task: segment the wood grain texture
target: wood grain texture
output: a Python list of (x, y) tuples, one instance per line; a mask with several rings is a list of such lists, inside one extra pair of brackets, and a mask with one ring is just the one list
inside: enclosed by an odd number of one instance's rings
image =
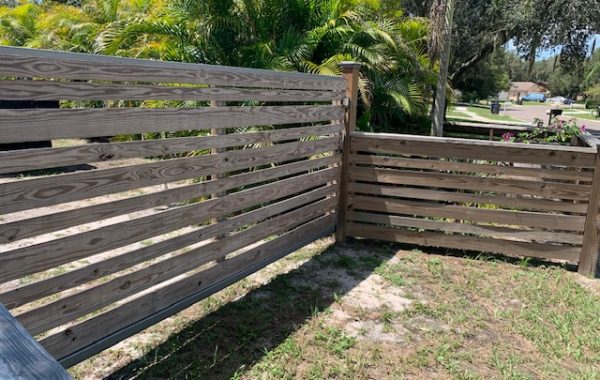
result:
[(0, 303), (0, 377), (3, 379), (20, 380), (43, 379), (70, 380), (72, 379), (61, 365), (40, 346), (35, 340), (12, 316)]
[(300, 102), (313, 102), (343, 99), (344, 91), (290, 90), (238, 88), (230, 87), (202, 87), (145, 85), (146, 84), (127, 85), (108, 83), (97, 84), (84, 82), (65, 82), (41, 80), (0, 80), (0, 99), (23, 100), (73, 100), (78, 101), (101, 100), (158, 100), (239, 101)]
[(340, 188), (336, 185), (329, 185), (324, 187), (318, 188), (267, 206), (225, 220), (217, 224), (208, 225), (197, 230), (147, 246), (85, 266), (81, 268), (23, 286), (0, 294), (0, 302), (4, 303), (8, 308), (12, 309), (33, 301), (64, 291), (88, 282), (93, 281), (131, 267), (143, 262), (186, 247), (195, 243), (230, 232), (245, 225), (264, 219), (281, 212), (288, 207), (296, 207), (337, 192)]
[(333, 137), (312, 141), (304, 141), (280, 144), (262, 148), (230, 151), (220, 154), (205, 155), (159, 161), (134, 165), (52, 176), (0, 184), (0, 213), (7, 213), (68, 202), (170, 182), (252, 167), (302, 158), (308, 155), (339, 150), (339, 139)]
[(359, 210), (383, 212), (408, 215), (467, 220), (474, 222), (493, 223), (541, 228), (552, 230), (571, 231), (579, 232), (583, 231), (585, 217), (579, 216), (546, 214), (522, 211), (515, 211), (484, 209), (443, 204), (432, 202), (420, 202), (353, 195), (349, 198), (352, 209)]
[(578, 270), (579, 273), (594, 277), (600, 273), (599, 252), (600, 235), (599, 233), (600, 225), (598, 219), (600, 203), (600, 146), (596, 146), (597, 152), (595, 169), (594, 174), (594, 178), (592, 184), (592, 190), (589, 201), (584, 230), (584, 238)]
[(0, 282), (9, 281), (27, 275), (55, 267), (62, 264), (126, 245), (214, 218), (264, 202), (291, 195), (334, 180), (339, 174), (339, 168), (330, 168), (241, 191), (227, 196), (176, 208), (148, 216), (106, 226), (100, 228), (3, 253), (0, 257)]
[(461, 139), (424, 136), (401, 135), (382, 133), (377, 134), (360, 132), (354, 132), (351, 137), (352, 150), (375, 153), (406, 154), (444, 158), (477, 159), (491, 161), (503, 161), (517, 163), (527, 163), (545, 165), (554, 165), (568, 167), (580, 167), (593, 168), (595, 161), (595, 149), (591, 148), (512, 143), (508, 143)]
[(198, 183), (147, 194), (70, 210), (12, 222), (0, 224), (0, 243), (6, 243), (79, 225), (109, 218), (162, 205), (185, 201), (209, 195), (216, 192), (223, 192), (240, 187), (244, 187), (252, 184), (321, 168), (339, 162), (340, 155), (311, 160), (301, 161), (293, 163), (236, 175), (221, 180)]
[(583, 236), (578, 234), (533, 230), (520, 229), (482, 225), (438, 221), (429, 219), (423, 219), (390, 215), (368, 213), (351, 211), (348, 216), (348, 220), (358, 222), (373, 223), (390, 227), (408, 227), (436, 231), (475, 235), (480, 236), (513, 241), (530, 241), (544, 243), (548, 242), (581, 245)]
[(383, 169), (363, 167), (352, 167), (349, 173), (350, 181), (363, 181), (434, 187), (510, 194), (529, 195), (554, 199), (587, 200), (591, 191), (590, 186), (573, 184), (546, 182), (541, 181), (535, 182), (501, 178), (448, 174), (390, 169)]
[[(33, 336), (86, 315), (127, 297), (202, 266), (216, 260), (222, 260), (228, 254), (274, 235), (280, 234), (311, 220), (335, 208), (337, 198), (328, 198), (302, 207), (293, 211), (277, 216), (236, 234), (222, 238), (199, 248), (194, 249), (139, 270), (116, 278), (94, 287), (31, 310), (16, 317)], [(290, 204), (282, 211), (287, 211), (294, 206)]]
[(561, 212), (585, 214), (587, 211), (587, 203), (574, 203), (571, 201), (558, 201), (530, 198), (523, 198), (509, 197), (497, 195), (481, 195), (476, 192), (472, 193), (408, 187), (389, 186), (378, 184), (354, 183), (350, 183), (349, 190), (351, 192), (369, 195), (382, 195), (413, 199), (429, 200), (446, 202), (471, 203), (483, 205), (495, 205), (506, 208), (535, 211), (549, 211), (554, 213)]
[(510, 166), (495, 165), (476, 163), (470, 163), (433, 159), (404, 158), (384, 156), (364, 155), (353, 154), (350, 158), (350, 163), (354, 165), (370, 165), (410, 169), (422, 169), (470, 173), (478, 173), (491, 174), (504, 177), (517, 177), (522, 180), (527, 180), (538, 181), (541, 179), (553, 179), (591, 182), (593, 173), (563, 169), (526, 168)]
[(328, 105), (314, 106), (289, 106), (206, 107), (198, 108), (142, 108), (52, 109), (0, 110), (0, 143), (8, 143), (73, 138), (83, 138), (164, 131), (201, 130), (209, 130), (215, 128), (231, 128), (264, 125), (278, 125), (328, 121), (339, 119), (343, 116), (343, 108)]
[(186, 83), (226, 86), (261, 88), (335, 90), (343, 90), (346, 84), (341, 77), (323, 76), (301, 73), (219, 66), (135, 59), (121, 57), (62, 52), (0, 46), (0, 73), (5, 75), (23, 77), (57, 78), (118, 81)]
[(315, 136), (336, 135), (341, 133), (342, 124), (335, 124), (270, 130), (246, 133), (238, 133), (221, 136), (187, 137), (116, 143), (88, 144), (69, 147), (29, 149), (0, 152), (0, 174), (11, 173), (88, 163), (102, 162), (141, 157), (158, 157), (173, 154), (212, 149), (235, 147), (267, 142), (277, 142)]
[(132, 323), (158, 311), (221, 280), (243, 268), (270, 256), (275, 256), (282, 251), (287, 251), (299, 241), (314, 240), (332, 231), (335, 224), (335, 214), (328, 214), (312, 221), (276, 238), (251, 249), (241, 255), (225, 260), (209, 270), (198, 273), (159, 289), (150, 294), (144, 295), (125, 304), (70, 327), (58, 333), (46, 337), (40, 342), (54, 357), (61, 358), (96, 341), (109, 334), (117, 331)]
[(555, 245), (499, 240), (487, 238), (452, 235), (436, 232), (417, 232), (391, 228), (384, 228), (377, 226), (370, 226), (362, 224), (348, 223), (348, 232), (350, 236), (420, 245), (424, 246), (471, 250), (485, 252), (501, 253), (505, 255), (518, 257), (529, 256), (547, 259), (555, 259), (573, 262), (578, 262), (580, 248), (561, 245)]

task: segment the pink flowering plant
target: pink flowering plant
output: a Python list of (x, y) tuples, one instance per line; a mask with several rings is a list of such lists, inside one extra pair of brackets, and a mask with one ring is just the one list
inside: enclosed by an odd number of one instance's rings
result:
[(568, 144), (575, 138), (583, 134), (587, 127), (584, 125), (580, 127), (577, 124), (576, 119), (564, 120), (555, 119), (548, 127), (539, 122), (537, 127), (530, 131), (520, 133), (517, 138), (512, 137), (508, 139), (503, 135), (502, 137), (503, 141), (511, 142), (516, 141), (526, 143), (557, 143)]

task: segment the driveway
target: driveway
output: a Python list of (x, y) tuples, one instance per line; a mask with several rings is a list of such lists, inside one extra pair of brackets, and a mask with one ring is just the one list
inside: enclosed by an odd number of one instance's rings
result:
[[(552, 107), (548, 105), (533, 106), (531, 105), (524, 106), (512, 105), (500, 113), (517, 119), (532, 123), (537, 117), (546, 123), (548, 120), (548, 115), (545, 113)], [(585, 125), (588, 129), (598, 131), (600, 132), (600, 121), (596, 121), (584, 119), (578, 119), (578, 125)], [(564, 117), (569, 118), (569, 115)]]

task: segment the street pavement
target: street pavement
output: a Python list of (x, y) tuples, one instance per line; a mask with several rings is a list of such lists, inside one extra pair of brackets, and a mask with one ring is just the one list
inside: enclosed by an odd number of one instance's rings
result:
[[(552, 106), (544, 104), (539, 106), (529, 105), (524, 106), (514, 105), (508, 106), (506, 110), (501, 111), (501, 114), (510, 116), (517, 119), (528, 122), (533, 122), (537, 117), (547, 123), (549, 117), (546, 113)], [(600, 120), (596, 121), (584, 119), (578, 119), (578, 125), (581, 126), (585, 125), (587, 129), (600, 132)], [(566, 115), (562, 118), (571, 118), (571, 115)], [(585, 110), (589, 115), (592, 110)]]

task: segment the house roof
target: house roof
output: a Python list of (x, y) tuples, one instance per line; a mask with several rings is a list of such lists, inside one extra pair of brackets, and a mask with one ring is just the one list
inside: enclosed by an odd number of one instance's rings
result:
[(545, 86), (532, 82), (512, 82), (511, 85), (510, 91), (517, 92), (534, 92), (543, 93), (547, 91), (548, 90)]

